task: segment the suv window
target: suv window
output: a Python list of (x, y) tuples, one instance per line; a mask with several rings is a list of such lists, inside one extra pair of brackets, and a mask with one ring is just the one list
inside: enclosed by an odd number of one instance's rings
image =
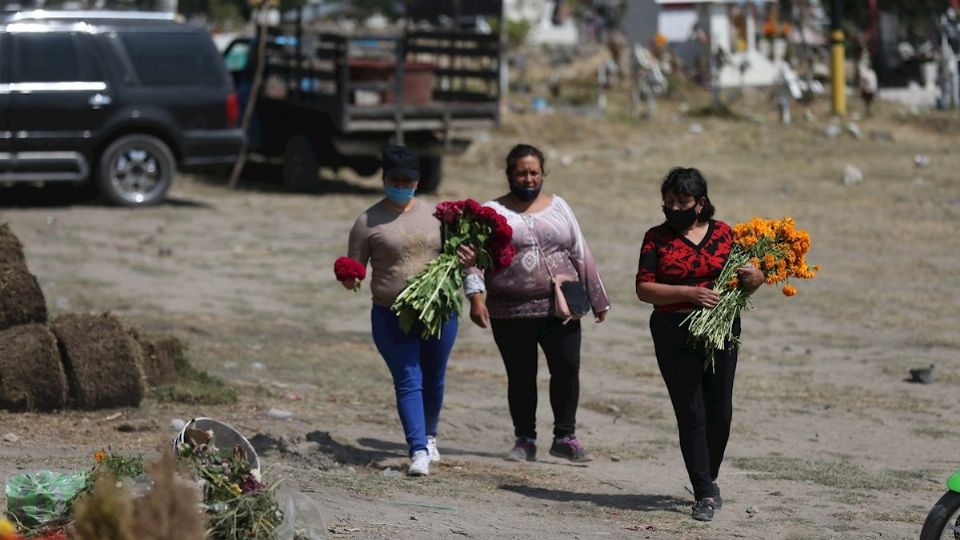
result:
[(14, 34), (15, 67), (12, 76), (13, 82), (28, 82), (32, 83), (55, 82), (102, 81), (102, 79), (90, 53), (80, 39), (87, 37), (65, 32), (42, 32), (40, 33), (24, 33)]
[(228, 72), (239, 72), (244, 71), (247, 66), (250, 49), (250, 45), (245, 42), (237, 41), (230, 46), (225, 57), (225, 65)]
[(224, 84), (220, 57), (211, 51), (208, 37), (197, 33), (176, 33), (151, 32), (138, 34), (121, 33), (120, 38), (141, 84), (145, 86), (220, 86)]

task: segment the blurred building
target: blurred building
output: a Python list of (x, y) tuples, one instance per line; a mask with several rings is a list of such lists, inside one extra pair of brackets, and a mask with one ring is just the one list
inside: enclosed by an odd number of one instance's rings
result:
[(772, 29), (769, 22), (774, 14), (775, 0), (638, 0), (629, 0), (624, 18), (624, 28), (632, 42), (637, 42), (649, 47), (658, 33), (665, 37), (675, 56), (688, 68), (702, 70), (707, 64), (710, 54), (723, 59), (720, 74), (720, 85), (724, 87), (744, 85), (749, 86), (764, 86), (774, 84), (784, 60), (787, 42), (785, 35), (789, 29), (775, 22)]
[(414, 20), (437, 22), (443, 19), (454, 21), (462, 25), (469, 24), (478, 17), (485, 18), (490, 17), (499, 18), (503, 10), (504, 0), (403, 0), (405, 15)]
[(572, 17), (565, 17), (560, 14), (563, 7), (561, 2), (546, 0), (503, 0), (504, 15), (507, 20), (513, 21), (526, 20), (531, 24), (531, 30), (527, 40), (533, 44), (575, 46), (578, 42), (579, 35), (577, 27)]

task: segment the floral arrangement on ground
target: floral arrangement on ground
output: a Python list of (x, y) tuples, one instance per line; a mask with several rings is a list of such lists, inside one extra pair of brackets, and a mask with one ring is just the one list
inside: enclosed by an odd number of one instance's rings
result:
[(141, 455), (127, 456), (108, 448), (94, 453), (94, 466), (84, 474), (83, 484), (53, 512), (40, 515), (8, 510), (8, 518), (0, 519), (0, 540), (99, 540), (105, 538), (116, 540), (168, 539), (195, 540), (273, 539), (284, 517), (275, 495), (276, 485), (267, 485), (261, 481), (259, 470), (251, 467), (247, 456), (240, 446), (222, 450), (215, 445), (213, 433), (187, 429), (182, 442), (177, 445), (175, 454), (167, 450), (158, 462), (145, 465)]

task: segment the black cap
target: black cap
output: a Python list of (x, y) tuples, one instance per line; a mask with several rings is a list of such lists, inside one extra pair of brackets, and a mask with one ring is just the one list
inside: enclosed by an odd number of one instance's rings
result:
[(404, 146), (398, 145), (391, 145), (385, 148), (382, 158), (383, 162), (383, 175), (388, 178), (395, 177), (408, 177), (415, 180), (420, 180), (419, 165), (419, 157), (415, 151)]

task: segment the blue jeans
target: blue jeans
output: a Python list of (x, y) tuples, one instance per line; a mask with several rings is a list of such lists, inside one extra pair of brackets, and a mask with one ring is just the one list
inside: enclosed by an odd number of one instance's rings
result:
[(374, 304), (371, 313), (371, 324), (374, 343), (391, 372), (395, 388), (397, 407), (411, 456), (416, 450), (426, 450), (426, 436), (436, 436), (439, 417), (443, 402), (446, 365), (455, 340), (459, 322), (455, 313), (442, 327), (440, 337), (420, 338), (422, 324), (416, 322), (408, 335), (399, 326), (398, 316), (387, 307)]

